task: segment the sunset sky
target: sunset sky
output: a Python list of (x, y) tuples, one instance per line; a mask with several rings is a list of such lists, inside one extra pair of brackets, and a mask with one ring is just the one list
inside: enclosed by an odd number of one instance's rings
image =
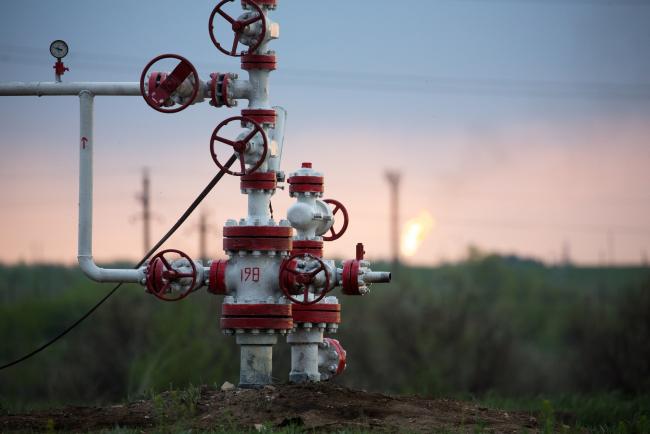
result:
[[(429, 265), (463, 257), (469, 245), (505, 254), (518, 254), (556, 263), (567, 250), (572, 260), (581, 264), (640, 263), (650, 249), (650, 2), (593, 0), (450, 0), (444, 1), (282, 0), (273, 18), (281, 25), (281, 39), (272, 43), (279, 56), (279, 69), (272, 76), (271, 99), (289, 111), (283, 165), (287, 174), (307, 160), (326, 175), (326, 196), (344, 202), (351, 215), (350, 229), (342, 239), (326, 246), (326, 256), (352, 257), (355, 243), (363, 240), (370, 258), (389, 257), (387, 168), (403, 172), (401, 222), (427, 211), (433, 218), (433, 229), (409, 262)], [(148, 60), (167, 51), (183, 55), (193, 62), (204, 80), (215, 71), (240, 72), (238, 60), (219, 53), (209, 40), (206, 22), (216, 1), (66, 1), (4, 0), (0, 17), (0, 81), (51, 81), (53, 60), (47, 51), (51, 40), (64, 39), (70, 44), (65, 81), (136, 81)], [(173, 116), (153, 112), (140, 97), (97, 97), (95, 104), (95, 205), (94, 250), (97, 260), (138, 260), (143, 248), (137, 201), (143, 167), (149, 167), (152, 179), (153, 239), (160, 237), (218, 170), (209, 155), (209, 137), (218, 122), (239, 112), (199, 104)], [(73, 97), (0, 97), (0, 262), (75, 262), (76, 253), (79, 101)], [(211, 222), (210, 254), (221, 258), (221, 227), (226, 219), (245, 217), (247, 199), (239, 193), (238, 179), (229, 176), (201, 206)], [(167, 245), (198, 255), (197, 212)], [(272, 205), (280, 216), (292, 202), (286, 191), (278, 191)]]

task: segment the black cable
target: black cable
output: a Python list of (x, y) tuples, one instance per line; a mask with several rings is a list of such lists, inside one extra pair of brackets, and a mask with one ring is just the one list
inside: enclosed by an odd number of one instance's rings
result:
[[(136, 269), (142, 266), (157, 249), (168, 240), (187, 219), (225, 174), (225, 170), (229, 168), (238, 159), (236, 154), (233, 155), (219, 172), (204, 189), (172, 227), (148, 253), (144, 257), (134, 268)], [(81, 323), (100, 307), (105, 302), (123, 285), (119, 283), (105, 296), (80, 318), (67, 328), (49, 341), (27, 354), (7, 364), (0, 366), (1, 371), (24, 361), (39, 353), (63, 337)]]

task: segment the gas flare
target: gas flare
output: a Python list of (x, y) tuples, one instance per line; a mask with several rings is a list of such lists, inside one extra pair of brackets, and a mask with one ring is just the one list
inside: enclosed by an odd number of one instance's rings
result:
[(428, 211), (421, 211), (416, 217), (407, 221), (402, 230), (401, 243), (401, 251), (404, 256), (409, 257), (414, 256), (422, 243), (428, 236), (435, 226), (435, 220)]

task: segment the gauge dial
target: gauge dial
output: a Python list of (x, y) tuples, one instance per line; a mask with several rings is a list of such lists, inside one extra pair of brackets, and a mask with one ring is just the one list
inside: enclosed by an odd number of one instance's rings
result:
[(68, 52), (68, 45), (62, 40), (56, 40), (50, 44), (50, 52), (52, 56), (58, 59), (60, 59), (66, 56)]

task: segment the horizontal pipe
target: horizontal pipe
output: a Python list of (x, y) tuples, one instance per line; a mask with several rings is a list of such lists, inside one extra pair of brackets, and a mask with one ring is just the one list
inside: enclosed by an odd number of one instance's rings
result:
[(77, 96), (83, 91), (88, 91), (97, 96), (107, 95), (118, 96), (141, 96), (139, 83), (135, 82), (72, 82), (68, 83), (46, 82), (9, 82), (7, 83), (0, 83), (0, 96)]
[(391, 280), (391, 272), (380, 272), (370, 271), (372, 272), (367, 272), (362, 275), (362, 279), (366, 284), (373, 283), (389, 283)]

